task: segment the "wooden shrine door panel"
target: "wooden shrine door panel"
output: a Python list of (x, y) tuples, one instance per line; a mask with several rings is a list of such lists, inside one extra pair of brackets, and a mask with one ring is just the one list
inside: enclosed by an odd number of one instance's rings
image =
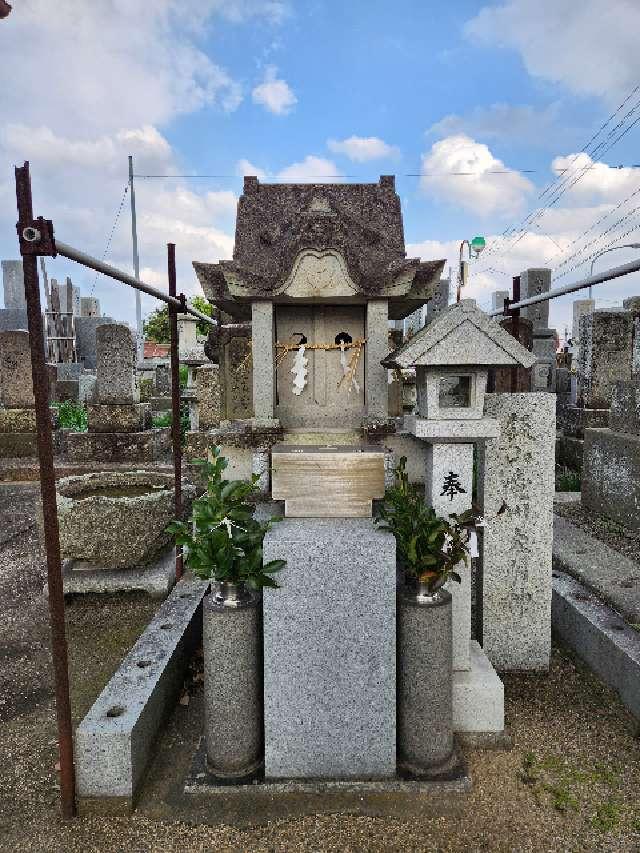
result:
[[(299, 396), (293, 393), (293, 376), (291, 372), (296, 352), (289, 353), (276, 369), (276, 416), (285, 428), (350, 428), (359, 427), (365, 414), (365, 345), (362, 349), (355, 374), (360, 390), (348, 390), (346, 379), (339, 388), (338, 383), (343, 374), (340, 362), (340, 351), (307, 350), (305, 354), (308, 360), (307, 384)], [(334, 343), (337, 335), (345, 331), (354, 341), (365, 336), (365, 306), (341, 305), (311, 305), (289, 306), (275, 306), (276, 341), (280, 343), (291, 343), (300, 340), (294, 333), (304, 333), (309, 344)], [(352, 350), (346, 350), (347, 360), (351, 358)]]

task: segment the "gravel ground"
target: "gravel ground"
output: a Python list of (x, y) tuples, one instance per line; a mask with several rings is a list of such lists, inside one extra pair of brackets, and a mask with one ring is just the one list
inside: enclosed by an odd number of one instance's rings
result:
[[(562, 649), (555, 648), (549, 675), (506, 675), (507, 722), (515, 743), (511, 751), (470, 750), (467, 756), (474, 784), (462, 817), (415, 822), (345, 816), (311, 817), (242, 830), (224, 826), (193, 825), (177, 821), (170, 802), (157, 804), (152, 817), (143, 807), (130, 818), (84, 818), (65, 824), (58, 817), (55, 730), (50, 671), (46, 601), (42, 594), (45, 564), (33, 528), (0, 547), (0, 723), (0, 851), (78, 852), (97, 851), (282, 851), (536, 851), (640, 851), (640, 758), (637, 726), (614, 695)], [(75, 599), (67, 607), (74, 714), (79, 720), (146, 623), (157, 604), (139, 595)], [(177, 708), (159, 750), (180, 731), (181, 708)], [(6, 502), (0, 489), (0, 530)], [(191, 708), (201, 698), (194, 694)]]
[(554, 503), (554, 512), (564, 517), (593, 536), (628, 558), (640, 563), (640, 533), (629, 529), (618, 523), (608, 519), (598, 514), (593, 513), (578, 501), (566, 503)]

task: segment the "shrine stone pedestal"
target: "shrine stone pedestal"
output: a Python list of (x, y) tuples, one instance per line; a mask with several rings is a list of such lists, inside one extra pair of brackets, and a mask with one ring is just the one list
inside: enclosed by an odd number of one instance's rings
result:
[(286, 519), (275, 525), (264, 537), (264, 561), (286, 557), (287, 567), (277, 575), (281, 589), (264, 589), (264, 675), (265, 779), (392, 779), (396, 773), (396, 547), (393, 535), (375, 528), (370, 519)]

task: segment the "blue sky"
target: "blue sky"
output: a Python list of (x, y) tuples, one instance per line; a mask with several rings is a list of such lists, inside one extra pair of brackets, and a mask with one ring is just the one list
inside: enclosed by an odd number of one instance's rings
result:
[[(640, 59), (632, 36), (640, 28), (640, 5), (630, 0), (522, 0), (431, 2), (251, 0), (93, 0), (60, 0), (55, 14), (46, 0), (15, 0), (13, 13), (0, 24), (0, 49), (4, 67), (14, 69), (13, 85), (0, 91), (0, 258), (16, 257), (12, 164), (31, 160), (36, 212), (53, 219), (60, 239), (102, 257), (126, 183), (127, 154), (133, 154), (139, 174), (222, 175), (218, 179), (139, 179), (137, 189), (142, 276), (151, 283), (165, 287), (165, 243), (177, 243), (179, 285), (188, 293), (200, 292), (189, 262), (231, 257), (236, 202), (244, 172), (258, 173), (266, 180), (313, 180), (318, 173), (337, 180), (375, 180), (383, 173), (397, 174), (409, 254), (454, 259), (460, 239), (483, 233), (492, 251), (473, 265), (469, 293), (482, 305), (526, 265), (550, 265), (565, 273), (558, 285), (587, 272), (589, 253), (609, 243), (638, 241), (633, 192), (640, 184), (640, 170), (612, 170), (610, 165), (636, 163), (640, 124), (600, 157), (574, 156), (640, 81)], [(70, 275), (84, 292), (99, 295), (105, 311), (120, 320), (133, 320), (133, 296), (119, 287), (59, 259), (48, 263), (52, 276)], [(567, 166), (581, 179), (531, 226), (506, 241), (499, 236), (546, 203), (537, 196)], [(106, 259), (130, 269), (130, 222), (126, 195)], [(630, 278), (598, 290), (603, 308), (640, 289), (640, 283)], [(562, 328), (569, 321), (571, 297), (552, 303), (551, 320)], [(633, 251), (611, 254), (611, 263), (631, 259)], [(620, 112), (589, 150), (613, 128), (624, 112)], [(640, 96), (637, 91), (625, 108), (632, 109)], [(602, 224), (581, 236), (599, 218)], [(155, 305), (145, 298), (145, 313)], [(560, 267), (578, 249), (581, 253)]]

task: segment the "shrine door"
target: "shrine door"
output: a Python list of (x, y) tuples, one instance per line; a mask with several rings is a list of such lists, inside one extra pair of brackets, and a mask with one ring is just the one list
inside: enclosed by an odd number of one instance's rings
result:
[[(300, 395), (294, 394), (294, 375), (291, 371), (294, 364), (295, 352), (288, 353), (276, 370), (276, 416), (285, 428), (295, 429), (352, 428), (360, 426), (365, 410), (365, 344), (362, 348), (355, 372), (359, 390), (348, 386), (346, 378), (338, 388), (343, 371), (340, 361), (340, 350), (308, 350), (304, 353), (308, 360), (307, 383)], [(279, 305), (275, 307), (275, 334), (277, 343), (297, 343), (301, 338), (295, 333), (302, 333), (307, 339), (308, 344), (333, 344), (341, 332), (350, 336), (354, 342), (365, 337), (365, 306), (308, 304), (299, 306)], [(353, 350), (346, 349), (347, 363), (351, 360)]]

